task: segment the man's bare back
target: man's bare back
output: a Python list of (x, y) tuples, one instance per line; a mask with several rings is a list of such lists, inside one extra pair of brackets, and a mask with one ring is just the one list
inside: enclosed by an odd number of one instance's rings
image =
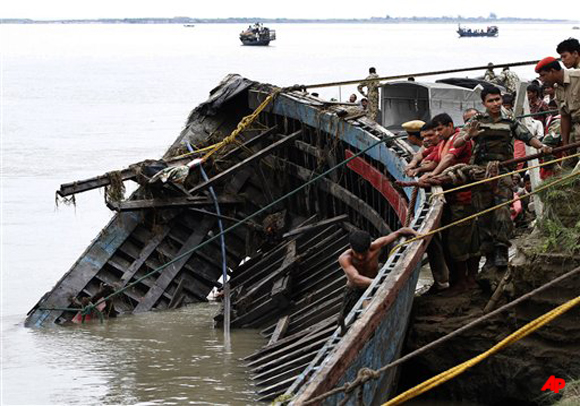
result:
[[(378, 272), (378, 258), (382, 248), (392, 243), (399, 237), (404, 235), (415, 236), (419, 234), (410, 228), (402, 228), (386, 236), (378, 238), (369, 245), (363, 243), (358, 247), (359, 251), (355, 250), (353, 244), (357, 245), (360, 241), (353, 241), (351, 238), (351, 247), (341, 254), (339, 258), (339, 263), (347, 277), (347, 286), (357, 288), (363, 289), (369, 286)], [(363, 240), (366, 238), (370, 239), (369, 233), (359, 232)]]

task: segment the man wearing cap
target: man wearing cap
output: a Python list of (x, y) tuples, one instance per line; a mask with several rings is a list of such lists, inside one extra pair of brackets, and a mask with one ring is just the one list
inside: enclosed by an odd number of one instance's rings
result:
[(560, 56), (564, 65), (567, 69), (580, 69), (580, 43), (577, 39), (573, 38), (569, 38), (561, 42), (557, 47), (556, 51)]
[(352, 231), (349, 236), (350, 248), (343, 252), (339, 257), (338, 261), (346, 276), (347, 284), (341, 309), (339, 316), (339, 322), (344, 333), (344, 318), (359, 299), (378, 273), (379, 267), (379, 256), (382, 249), (392, 243), (400, 237), (405, 236), (413, 237), (419, 235), (416, 231), (410, 228), (401, 228), (401, 229), (379, 238), (371, 242), (371, 237), (368, 232), (361, 230)]
[(407, 132), (408, 136), (408, 141), (411, 145), (419, 147), (419, 148), (423, 146), (423, 141), (420, 132), (421, 128), (425, 125), (425, 122), (420, 120), (412, 120), (402, 124), (402, 128)]
[[(561, 117), (561, 134), (562, 144), (565, 145), (580, 141), (580, 70), (574, 69), (563, 69), (555, 58), (548, 57), (541, 60), (536, 66), (535, 70), (539, 75), (541, 81), (549, 85), (553, 85), (555, 90), (555, 97)], [(565, 166), (573, 165), (573, 162), (565, 161)], [(565, 155), (572, 153), (572, 151), (567, 151)]]
[[(378, 88), (381, 83), (377, 80), (378, 76), (374, 67), (370, 67), (369, 70), (369, 74), (365, 80), (365, 82), (358, 85), (357, 89), (363, 96), (367, 98), (369, 103), (367, 116), (371, 119), (376, 121), (378, 112), (379, 94)], [(363, 89), (366, 87), (367, 90), (366, 94)]]
[[(455, 148), (460, 148), (473, 139), (474, 146), (470, 163), (486, 167), (489, 163), (511, 159), (514, 155), (514, 137), (546, 153), (551, 153), (551, 148), (543, 144), (531, 135), (528, 129), (502, 108), (502, 102), (501, 91), (495, 87), (485, 87), (481, 93), (481, 98), (486, 112), (480, 116), (474, 116), (462, 129), (453, 144)], [(509, 208), (507, 205), (478, 217), (478, 229), (481, 253), (486, 256), (486, 270), (495, 267), (502, 268), (508, 266), (508, 249), (513, 226)], [(493, 183), (487, 182), (472, 188), (472, 203), (476, 211), (480, 212), (501, 203), (505, 203), (513, 198), (510, 178), (504, 177)], [(504, 173), (512, 169), (503, 166), (498, 169)]]

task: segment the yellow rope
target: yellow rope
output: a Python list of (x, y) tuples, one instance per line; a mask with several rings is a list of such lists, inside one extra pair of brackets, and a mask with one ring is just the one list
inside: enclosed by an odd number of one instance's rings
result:
[(570, 158), (580, 157), (580, 153), (577, 154), (566, 156), (539, 164), (534, 166), (528, 167), (499, 175), (493, 177), (470, 183), (458, 186), (457, 187), (440, 192), (433, 193), (430, 199), (433, 199), (434, 197), (442, 195), (459, 190), (471, 187), (491, 181), (495, 180), (532, 169), (560, 162)]
[(453, 378), (507, 346), (525, 337), (539, 328), (548, 323), (580, 303), (580, 296), (577, 297), (548, 312), (532, 321), (516, 331), (485, 352), (430, 379), (412, 388), (383, 404), (382, 406), (392, 406), (400, 404), (413, 398)]
[(203, 158), (204, 162), (212, 155), (220, 149), (229, 144), (235, 141), (237, 136), (254, 122), (259, 115), (267, 106), (281, 91), (281, 88), (271, 93), (266, 98), (256, 109), (253, 113), (242, 118), (242, 119), (238, 124), (235, 130), (228, 136), (221, 141), (216, 143), (172, 158), (173, 159), (180, 159), (191, 155), (209, 151)]
[(507, 205), (511, 204), (517, 200), (528, 197), (550, 187), (576, 176), (580, 175), (580, 172), (573, 172), (562, 178), (540, 187), (534, 191), (525, 194), (517, 198), (504, 202), (475, 214), (469, 216), (424, 234), (412, 238), (403, 242), (392, 249), (389, 254), (389, 257), (400, 248), (406, 245), (452, 227), (456, 225), (473, 219)]
[(259, 105), (253, 113), (249, 115), (244, 117), (238, 124), (236, 128), (229, 136), (225, 138), (220, 142), (211, 146), (210, 150), (203, 158), (204, 162), (212, 155), (225, 146), (235, 141), (236, 137), (253, 123), (259, 115), (281, 91), (281, 88), (273, 92), (267, 96), (265, 100)]

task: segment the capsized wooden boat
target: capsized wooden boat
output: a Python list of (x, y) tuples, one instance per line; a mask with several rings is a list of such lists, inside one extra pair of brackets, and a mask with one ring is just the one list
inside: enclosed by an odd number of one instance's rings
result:
[[(108, 204), (118, 212), (61, 280), (30, 312), (25, 325), (34, 326), (69, 323), (78, 312), (60, 310), (78, 302), (94, 299), (104, 285), (116, 289), (129, 285), (162, 264), (187, 252), (220, 231), (207, 189), (212, 185), (219, 199), (222, 220), (232, 222), (249, 215), (381, 139), (385, 141), (225, 236), (232, 294), (232, 327), (260, 328), (269, 343), (246, 360), (261, 398), (270, 401), (283, 394), (296, 405), (353, 378), (361, 367), (377, 368), (399, 357), (418, 277), (418, 268), (428, 241), (414, 242), (387, 259), (373, 283), (346, 318), (347, 333), (342, 336), (337, 321), (346, 279), (336, 259), (347, 246), (347, 233), (355, 227), (367, 230), (375, 237), (399, 228), (408, 214), (413, 213), (412, 227), (423, 232), (436, 227), (443, 207), (439, 200), (430, 203), (422, 189), (414, 207), (409, 207), (409, 192), (396, 188), (394, 181), (404, 179), (403, 168), (413, 152), (406, 143), (364, 116), (359, 109), (324, 102), (300, 91), (281, 93), (252, 126), (239, 135), (239, 144), (231, 144), (214, 156), (213, 164), (207, 164), (209, 181), (203, 181), (193, 168), (183, 187), (139, 188), (128, 200)], [(213, 287), (220, 287), (221, 265), (218, 241), (184, 257), (159, 273), (147, 277), (110, 301), (110, 315), (170, 309), (205, 300)], [(182, 163), (185, 143), (199, 147), (217, 142), (231, 133), (241, 119), (253, 111), (273, 88), (230, 74), (212, 91), (209, 99), (192, 111), (184, 130), (163, 157), (169, 166)], [(365, 403), (387, 398), (391, 394), (396, 375), (394, 370), (364, 387)], [(62, 185), (59, 194), (66, 196), (110, 184), (114, 177), (107, 175)], [(140, 180), (144, 165), (118, 171), (115, 177), (124, 180)], [(327, 399), (326, 404), (337, 404), (341, 394)]]

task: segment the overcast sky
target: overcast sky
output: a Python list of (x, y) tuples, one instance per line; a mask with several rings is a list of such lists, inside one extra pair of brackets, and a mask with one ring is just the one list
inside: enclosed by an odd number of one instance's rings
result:
[(362, 18), (391, 16), (395, 17), (456, 15), (469, 16), (488, 16), (491, 11), (502, 17), (542, 18), (553, 19), (578, 19), (580, 7), (576, 0), (558, 0), (553, 7), (547, 7), (547, 2), (509, 0), (505, 1), (487, 1), (441, 0), (437, 1), (411, 0), (401, 1), (369, 0), (354, 2), (343, 2), (324, 0), (263, 0), (231, 1), (215, 0), (211, 1), (179, 0), (47, 0), (3, 0), (0, 9), (0, 18), (15, 18), (52, 19), (150, 17), (167, 17), (182, 16), (198, 18), (255, 17), (280, 18)]

